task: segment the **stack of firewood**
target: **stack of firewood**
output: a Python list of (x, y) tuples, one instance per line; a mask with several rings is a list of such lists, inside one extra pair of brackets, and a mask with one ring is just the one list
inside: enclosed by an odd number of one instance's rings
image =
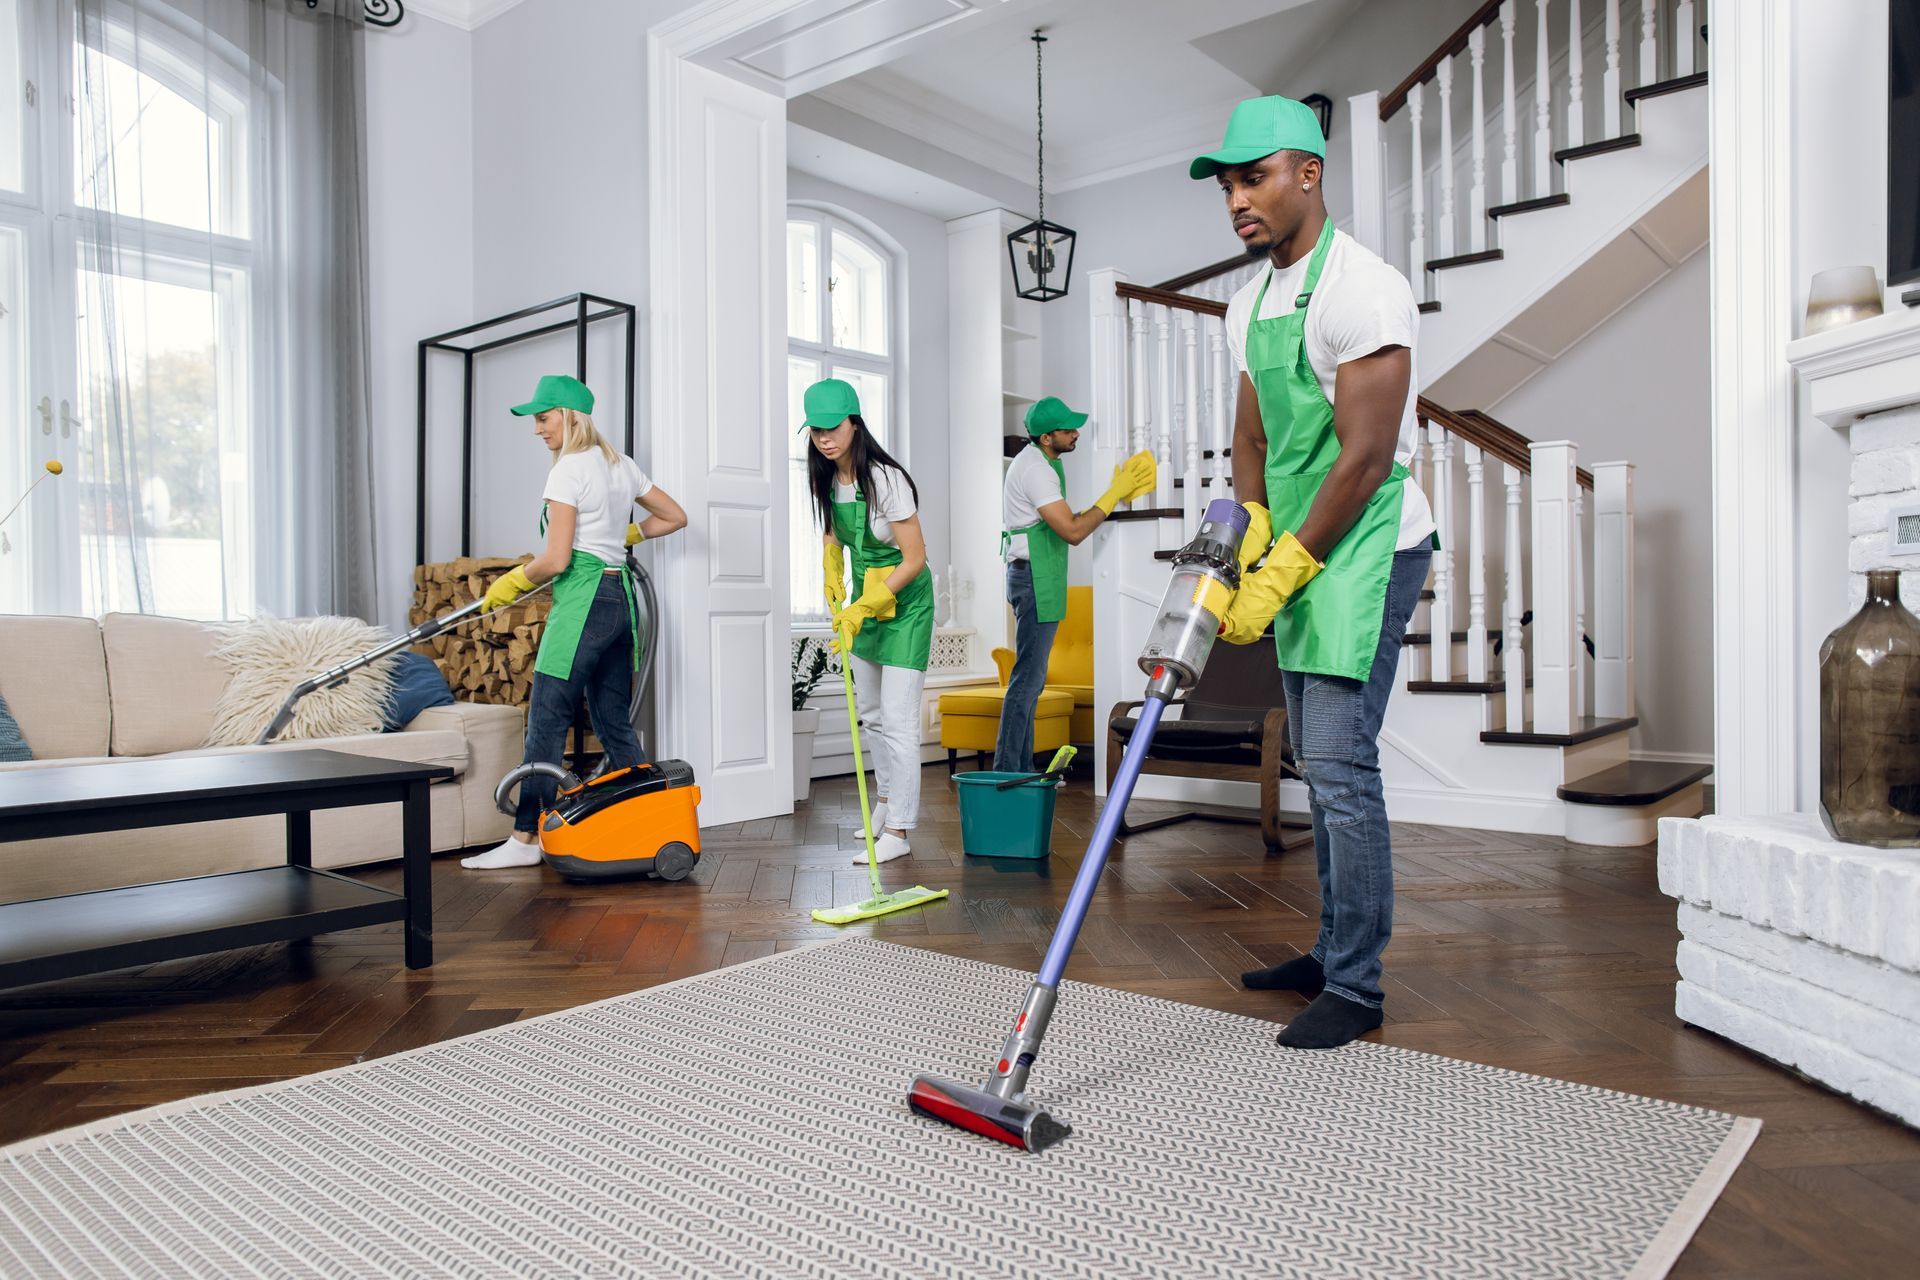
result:
[[(534, 674), (534, 663), (551, 601), (551, 592), (540, 591), (481, 621), (468, 621), (418, 647), (418, 651), (434, 659), (458, 700), (525, 706)], [(415, 593), (408, 623), (414, 626), (445, 614), (483, 596), (499, 575), (532, 559), (462, 557), (451, 561), (420, 565), (414, 571)]]

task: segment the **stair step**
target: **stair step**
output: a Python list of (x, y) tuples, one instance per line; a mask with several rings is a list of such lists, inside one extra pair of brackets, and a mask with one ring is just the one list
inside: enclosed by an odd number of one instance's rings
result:
[(1638, 716), (1614, 719), (1604, 719), (1588, 716), (1576, 722), (1571, 733), (1563, 734), (1534, 732), (1530, 727), (1517, 732), (1501, 730), (1484, 731), (1480, 736), (1483, 742), (1500, 745), (1543, 745), (1567, 747), (1629, 731), (1639, 723)]
[(1642, 144), (1641, 134), (1632, 133), (1577, 147), (1560, 150), (1554, 153), (1554, 159), (1562, 165), (1569, 161), (1636, 147)]
[(1475, 253), (1464, 254), (1428, 261), (1425, 265), (1427, 270), (1436, 271), (1500, 260), (1504, 257), (1504, 251), (1500, 249), (1490, 249)]
[[(1403, 639), (1403, 645), (1410, 646), (1430, 646), (1432, 642), (1431, 632), (1407, 632)], [(1469, 639), (1467, 632), (1463, 631), (1454, 631), (1452, 635), (1452, 641), (1464, 643)]]
[(1570, 204), (1570, 196), (1567, 192), (1492, 207), (1485, 212), (1488, 218), (1496, 219)]
[(1177, 553), (1177, 549), (1168, 549), (1164, 550), (1156, 550), (1153, 554), (1153, 558), (1157, 561), (1171, 561)]
[(1420, 594), (1419, 600), (1424, 601), (1432, 601), (1436, 599), (1436, 593), (1431, 589), (1423, 589)]
[(1417, 308), (1419, 313), (1423, 314), (1439, 312), (1442, 308), (1442, 304), (1437, 300), (1426, 300), (1418, 303)]
[[(1485, 681), (1456, 680), (1444, 681), (1408, 681), (1408, 691), (1416, 693), (1475, 695), (1482, 696), (1507, 692), (1504, 678), (1495, 677)], [(1526, 686), (1531, 687), (1533, 682), (1529, 679)]]
[(1144, 521), (1165, 518), (1179, 518), (1183, 516), (1183, 509), (1176, 507), (1136, 508), (1117, 510), (1111, 515), (1107, 517), (1107, 521)]
[(1627, 90), (1623, 96), (1627, 104), (1632, 105), (1643, 99), (1682, 91), (1704, 85), (1708, 82), (1708, 72), (1701, 71), (1690, 75), (1671, 79)]
[(1677, 762), (1642, 760), (1614, 766), (1560, 786), (1556, 794), (1560, 799), (1581, 804), (1620, 806), (1641, 806), (1657, 803), (1706, 778), (1712, 771), (1712, 766)]

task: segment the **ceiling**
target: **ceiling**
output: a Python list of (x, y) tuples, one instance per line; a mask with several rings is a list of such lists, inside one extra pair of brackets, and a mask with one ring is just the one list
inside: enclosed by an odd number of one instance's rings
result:
[(1056, 192), (1171, 163), (1218, 135), (1231, 104), (1286, 81), (1364, 2), (1360, 0), (1024, 0), (981, 12), (934, 44), (808, 95), (820, 102), (888, 126), (1029, 187), (1034, 180), (1035, 80), (1033, 28), (1045, 29), (1047, 188)]

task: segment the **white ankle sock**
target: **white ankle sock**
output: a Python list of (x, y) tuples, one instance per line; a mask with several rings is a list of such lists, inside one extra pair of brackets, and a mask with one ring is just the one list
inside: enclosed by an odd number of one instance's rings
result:
[(499, 845), (485, 852), (462, 859), (460, 864), (466, 869), (495, 869), (536, 866), (541, 862), (541, 848), (537, 841), (524, 843), (510, 836)]
[(877, 838), (885, 829), (888, 806), (887, 802), (883, 800), (874, 805), (871, 810), (871, 816), (872, 828)]
[[(882, 863), (906, 856), (912, 851), (908, 839), (890, 832), (881, 832), (876, 836), (874, 844), (875, 861)], [(853, 859), (854, 863), (863, 863), (867, 860), (864, 843)]]

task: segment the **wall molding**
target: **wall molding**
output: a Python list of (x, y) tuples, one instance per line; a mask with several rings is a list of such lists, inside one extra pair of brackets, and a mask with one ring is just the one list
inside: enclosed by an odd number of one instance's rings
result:
[(408, 0), (407, 8), (409, 13), (430, 18), (466, 31), (471, 32), (511, 9), (525, 2), (525, 0)]

